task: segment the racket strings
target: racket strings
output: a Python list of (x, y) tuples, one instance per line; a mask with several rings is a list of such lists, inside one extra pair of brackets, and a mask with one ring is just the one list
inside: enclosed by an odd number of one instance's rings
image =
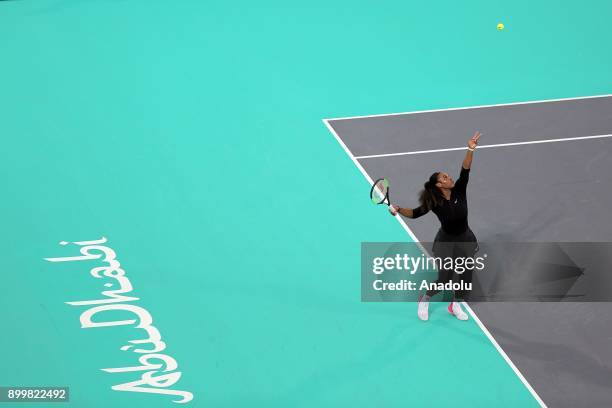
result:
[(383, 202), (387, 196), (388, 192), (388, 181), (385, 179), (378, 181), (374, 186), (372, 190), (371, 198), (374, 203), (378, 204)]

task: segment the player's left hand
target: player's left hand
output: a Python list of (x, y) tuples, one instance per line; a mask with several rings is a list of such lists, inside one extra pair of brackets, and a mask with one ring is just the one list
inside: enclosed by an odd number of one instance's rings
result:
[(474, 149), (477, 147), (478, 141), (480, 137), (482, 134), (478, 131), (476, 131), (474, 135), (472, 137), (468, 142), (468, 146), (470, 149)]

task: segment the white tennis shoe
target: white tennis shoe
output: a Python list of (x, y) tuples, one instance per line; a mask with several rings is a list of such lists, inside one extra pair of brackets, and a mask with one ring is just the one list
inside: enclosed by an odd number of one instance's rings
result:
[(458, 319), (463, 321), (468, 320), (468, 315), (462, 310), (460, 302), (451, 302), (448, 307), (448, 311)]
[(423, 300), (423, 296), (422, 294), (419, 298), (418, 303), (418, 312), (417, 312), (419, 319), (423, 321), (427, 321), (428, 319), (428, 307), (429, 303), (427, 300)]

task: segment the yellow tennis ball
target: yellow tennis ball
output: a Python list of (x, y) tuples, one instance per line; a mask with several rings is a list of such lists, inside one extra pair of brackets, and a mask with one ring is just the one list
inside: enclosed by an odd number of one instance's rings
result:
[(503, 30), (504, 29), (504, 25), (503, 23), (499, 23), (497, 26), (498, 31), (499, 30)]

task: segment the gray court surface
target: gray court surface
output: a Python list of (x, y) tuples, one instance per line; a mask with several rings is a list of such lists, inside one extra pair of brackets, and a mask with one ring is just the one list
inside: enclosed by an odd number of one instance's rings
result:
[[(469, 224), (480, 241), (565, 242), (612, 242), (612, 138), (607, 136), (612, 134), (612, 96), (563, 100), (328, 120), (328, 124), (350, 153), (372, 179), (387, 177), (391, 182), (391, 201), (405, 207), (417, 207), (418, 192), (433, 171), (445, 171), (457, 178), (465, 150), (443, 150), (466, 146), (468, 138), (477, 130), (482, 131), (481, 146), (567, 139), (553, 142), (479, 148), (475, 155), (468, 187)], [(471, 307), (499, 344), (548, 407), (612, 407), (612, 303), (472, 303)], [(416, 220), (405, 220), (419, 241), (432, 241), (439, 227), (437, 217), (429, 214)], [(599, 136), (595, 138), (575, 139), (587, 136)]]

